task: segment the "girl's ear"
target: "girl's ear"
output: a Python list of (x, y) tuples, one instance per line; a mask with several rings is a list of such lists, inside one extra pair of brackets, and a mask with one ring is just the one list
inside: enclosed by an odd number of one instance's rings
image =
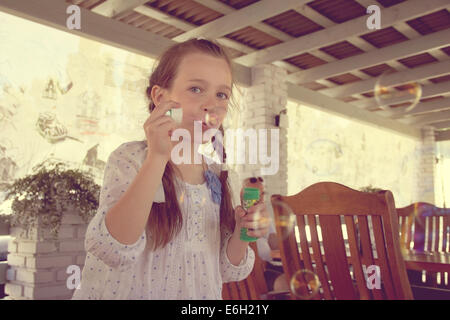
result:
[(157, 85), (154, 85), (151, 90), (151, 98), (156, 107), (157, 106), (162, 102), (165, 101), (165, 97), (167, 93), (167, 90)]

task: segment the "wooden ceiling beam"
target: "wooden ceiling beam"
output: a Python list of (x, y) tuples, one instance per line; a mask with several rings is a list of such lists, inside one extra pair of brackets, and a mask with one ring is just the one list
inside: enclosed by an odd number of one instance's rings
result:
[(191, 38), (202, 37), (215, 39), (226, 35), (266, 19), (270, 17), (286, 11), (300, 4), (309, 1), (307, 0), (285, 0), (281, 1), (275, 0), (262, 0), (214, 20), (197, 28), (182, 34), (174, 38), (175, 41), (184, 41)]
[[(281, 60), (310, 51), (314, 49), (318, 49), (347, 39), (367, 33), (368, 30), (366, 24), (367, 16), (363, 16), (332, 27), (298, 38), (237, 58), (235, 62), (248, 66), (253, 66), (258, 64), (267, 63), (277, 60)], [(411, 0), (392, 7), (381, 10), (382, 19), (381, 20), (381, 28), (385, 28), (401, 21), (412, 19), (440, 9), (448, 6), (448, 0)]]
[[(289, 75), (289, 81), (301, 84), (342, 74), (350, 71), (377, 65), (387, 61), (396, 60), (421, 53), (425, 52), (429, 50), (442, 48), (448, 46), (448, 39), (450, 39), (450, 29), (445, 30), (434, 33), (412, 40), (404, 41), (400, 43), (379, 49), (364, 53), (345, 59), (323, 65), (293, 74)], [(239, 61), (238, 57), (235, 61)]]

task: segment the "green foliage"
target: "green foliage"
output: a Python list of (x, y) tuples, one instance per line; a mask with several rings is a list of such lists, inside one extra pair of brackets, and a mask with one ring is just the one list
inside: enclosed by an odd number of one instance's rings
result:
[(15, 181), (14, 183), (8, 186), (5, 200), (12, 199), (10, 222), (12, 227), (18, 226), (28, 230), (40, 224), (45, 228), (49, 228), (53, 236), (57, 237), (62, 218), (67, 209), (72, 208), (76, 209), (87, 224), (95, 214), (98, 206), (100, 190), (100, 186), (96, 184), (91, 174), (75, 169), (68, 169), (64, 163), (59, 162), (49, 166), (44, 162), (36, 167), (34, 174), (28, 175)]
[(371, 185), (358, 189), (363, 192), (374, 193), (384, 190), (379, 188), (373, 187), (371, 186), (373, 185)]

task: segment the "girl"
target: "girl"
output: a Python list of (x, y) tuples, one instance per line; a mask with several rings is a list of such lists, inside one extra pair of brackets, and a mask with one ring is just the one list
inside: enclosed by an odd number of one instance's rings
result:
[[(87, 254), (80, 287), (75, 291), (73, 299), (221, 299), (222, 282), (237, 281), (247, 278), (253, 267), (254, 254), (247, 242), (241, 241), (239, 233), (242, 227), (251, 228), (249, 236), (260, 237), (268, 232), (268, 219), (258, 219), (267, 217), (266, 205), (261, 203), (249, 209), (247, 215), (240, 205), (233, 210), (226, 172), (217, 164), (207, 165), (202, 156), (202, 164), (193, 164), (194, 154), (203, 142), (194, 136), (194, 122), (199, 121), (203, 130), (222, 130), (221, 124), (224, 119), (232, 93), (233, 84), (231, 61), (222, 48), (213, 41), (194, 39), (170, 47), (162, 56), (157, 67), (151, 75), (147, 94), (151, 102), (149, 108), (151, 114), (144, 124), (146, 140), (124, 143), (111, 153), (106, 166), (98, 211), (88, 226), (85, 242)], [(191, 163), (175, 164), (170, 157), (172, 149), (178, 141), (171, 141), (171, 134), (179, 128), (190, 132)], [(177, 124), (166, 112), (175, 108), (181, 108), (183, 113), (181, 124)], [(208, 115), (214, 115), (215, 123), (207, 122)]]

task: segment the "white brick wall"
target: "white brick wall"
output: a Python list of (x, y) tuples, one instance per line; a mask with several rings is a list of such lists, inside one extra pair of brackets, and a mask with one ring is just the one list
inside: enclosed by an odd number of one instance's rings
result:
[(76, 212), (71, 212), (64, 215), (57, 239), (54, 239), (49, 230), (40, 226), (26, 232), (20, 228), (11, 228), (11, 233), (13, 237), (8, 245), (8, 259), (7, 281), (4, 292), (9, 295), (8, 299), (70, 299), (74, 291), (66, 288), (66, 280), (68, 276), (66, 272), (68, 266), (75, 264), (83, 268), (85, 259), (84, 241), (87, 225)]
[[(252, 68), (252, 86), (244, 89), (244, 93), (241, 101), (240, 120), (233, 126), (245, 129), (249, 128), (258, 129), (280, 129), (279, 135), (280, 139), (279, 144), (279, 159), (272, 160), (272, 162), (279, 162), (279, 171), (275, 175), (263, 177), (266, 182), (266, 188), (274, 189), (273, 186), (278, 186), (274, 191), (281, 194), (287, 194), (287, 177), (286, 173), (287, 159), (287, 153), (286, 132), (275, 126), (275, 117), (281, 110), (285, 109), (287, 101), (287, 86), (285, 82), (286, 71), (273, 65), (259, 65)], [(260, 176), (260, 167), (268, 167), (268, 165), (261, 165), (258, 157), (258, 165), (251, 165), (247, 163), (244, 165), (235, 165), (233, 168), (237, 174), (232, 180), (235, 195), (239, 193), (243, 179), (255, 175)], [(268, 131), (267, 136), (269, 142), (262, 144), (268, 148), (266, 153), (269, 157), (271, 153), (270, 144), (270, 139), (271, 135)], [(287, 125), (286, 118), (280, 125)], [(246, 157), (248, 163), (248, 154)]]
[(422, 128), (422, 135), (421, 150), (420, 155), (418, 176), (417, 201), (421, 201), (430, 203), (435, 204), (434, 181), (435, 183), (436, 157), (436, 147), (434, 127), (426, 127)]

